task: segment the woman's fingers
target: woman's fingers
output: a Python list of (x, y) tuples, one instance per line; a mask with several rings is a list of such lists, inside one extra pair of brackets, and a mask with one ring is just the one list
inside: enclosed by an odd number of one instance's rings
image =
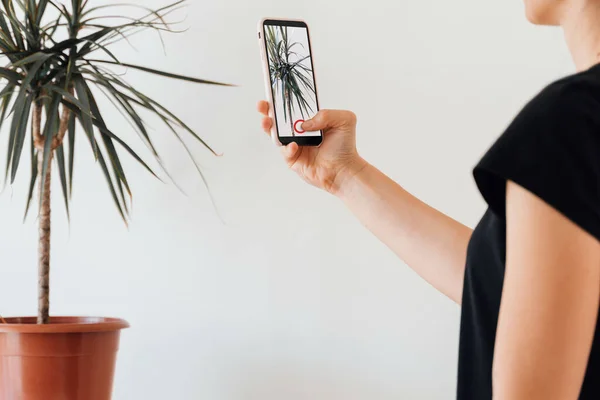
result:
[(264, 117), (262, 120), (262, 128), (266, 134), (270, 135), (273, 123), (272, 119), (268, 117)]
[(292, 142), (287, 145), (282, 147), (281, 151), (289, 167), (292, 167), (293, 165), (296, 161), (298, 157), (299, 153), (299, 147), (297, 143), (293, 142)]
[(261, 124), (263, 131), (269, 135), (271, 134), (271, 129), (273, 124), (273, 120), (268, 116), (269, 108), (269, 103), (266, 101), (259, 101), (257, 105), (257, 110), (264, 116), (262, 120)]
[(259, 112), (265, 116), (268, 116), (269, 108), (269, 103), (266, 101), (263, 100), (258, 102), (257, 107), (258, 112)]

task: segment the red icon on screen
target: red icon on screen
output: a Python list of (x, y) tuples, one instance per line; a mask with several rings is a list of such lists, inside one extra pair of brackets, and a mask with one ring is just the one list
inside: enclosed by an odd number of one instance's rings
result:
[(301, 134), (305, 133), (306, 131), (301, 128), (302, 123), (306, 122), (300, 118), (299, 120), (295, 121), (294, 125), (294, 129), (296, 133)]

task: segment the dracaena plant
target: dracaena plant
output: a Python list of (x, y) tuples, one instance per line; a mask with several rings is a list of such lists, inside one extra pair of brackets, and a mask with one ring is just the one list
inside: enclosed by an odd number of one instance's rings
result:
[(313, 111), (307, 96), (316, 96), (311, 74), (312, 70), (303, 63), (310, 56), (301, 56), (297, 53), (303, 45), (299, 42), (289, 41), (288, 27), (280, 27), (267, 26), (266, 31), (266, 39), (270, 62), (270, 72), (274, 93), (282, 95), (276, 97), (283, 102), (284, 120), (289, 121), (291, 132), (295, 137), (295, 131), (293, 127), (292, 113), (297, 107), (303, 117), (307, 115)]
[[(110, 121), (104, 118), (97, 100), (99, 94), (105, 95), (128, 120), (148, 149), (148, 153), (162, 166), (147, 126), (139, 112), (151, 113), (164, 122), (165, 130), (186, 146), (181, 135), (188, 134), (212, 151), (210, 147), (187, 125), (171, 111), (130, 84), (111, 69), (125, 67), (169, 78), (204, 84), (223, 85), (220, 83), (177, 75), (123, 62), (110, 50), (110, 46), (142, 30), (173, 31), (166, 18), (182, 6), (182, 0), (157, 10), (151, 10), (139, 7), (142, 11), (139, 18), (117, 17), (105, 13), (113, 7), (124, 7), (124, 4), (94, 5), (94, 0), (72, 0), (66, 4), (51, 0), (0, 0), (0, 49), (6, 62), (0, 69), (0, 124), (5, 123), (9, 135), (6, 164), (6, 180), (13, 184), (20, 168), (24, 167), (23, 153), (29, 152), (31, 160), (29, 190), (25, 216), (36, 191), (39, 195), (39, 283), (38, 323), (49, 323), (50, 220), (51, 206), (50, 185), (54, 167), (57, 171), (67, 212), (73, 185), (75, 142), (80, 139), (89, 142), (91, 150), (88, 156), (94, 156), (107, 182), (111, 197), (121, 217), (127, 222), (130, 186), (120, 158), (124, 155), (132, 157), (151, 174), (156, 175), (149, 165), (118, 135), (111, 128)], [(116, 20), (125, 21), (121, 24), (103, 25), (103, 21)]]

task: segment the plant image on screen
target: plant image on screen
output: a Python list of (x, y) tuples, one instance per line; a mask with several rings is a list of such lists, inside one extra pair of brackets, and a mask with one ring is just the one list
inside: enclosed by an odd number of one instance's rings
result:
[(272, 88), (274, 93), (273, 100), (276, 107), (278, 100), (283, 102), (283, 108), (284, 120), (290, 124), (291, 134), (295, 136), (293, 113), (297, 109), (304, 118), (314, 111), (312, 105), (316, 94), (312, 74), (312, 69), (304, 62), (310, 59), (310, 55), (303, 56), (310, 50), (304, 48), (302, 43), (289, 40), (288, 27), (284, 26), (266, 26), (266, 40), (270, 63), (270, 73)]

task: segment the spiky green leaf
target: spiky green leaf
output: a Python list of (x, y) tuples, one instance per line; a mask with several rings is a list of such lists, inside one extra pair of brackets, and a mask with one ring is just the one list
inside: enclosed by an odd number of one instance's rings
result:
[(75, 151), (76, 115), (72, 112), (69, 117), (68, 128), (68, 144), (69, 148), (68, 153), (69, 159), (68, 168), (69, 196), (72, 196), (73, 182), (74, 161)]
[[(92, 115), (90, 107), (90, 103), (87, 92), (85, 83), (83, 79), (80, 75), (76, 75), (74, 79), (77, 96), (82, 105), (82, 112), (80, 117), (82, 122), (82, 125), (88, 137), (93, 138), (93, 128)], [(97, 158), (98, 154), (98, 149), (95, 140), (91, 140), (96, 158)]]
[[(33, 101), (33, 95), (28, 95), (25, 99), (23, 108), (18, 122), (14, 124), (12, 129), (15, 129), (14, 135), (14, 146), (12, 154), (11, 177), (11, 183), (15, 183), (14, 182), (18, 169), (25, 139), (31, 106)], [(15, 122), (16, 118), (12, 121)]]
[[(101, 138), (105, 146), (105, 150), (108, 155), (116, 181), (117, 187), (121, 196), (122, 205), (126, 214), (128, 214), (127, 200), (125, 196), (123, 188), (125, 188), (131, 198), (131, 191), (118, 154), (111, 138), (106, 135), (101, 135)], [(106, 126), (96, 102), (93, 94), (87, 84), (85, 87), (90, 103), (91, 110), (95, 120), (103, 127)]]
[(121, 204), (114, 185), (104, 157), (101, 151), (99, 149), (98, 153), (98, 160), (100, 164), (103, 173), (107, 182), (114, 203), (125, 224), (127, 224), (127, 221), (123, 207)]
[(13, 108), (13, 117), (11, 123), (10, 133), (8, 141), (6, 164), (5, 179), (7, 178), (9, 174), (15, 147), (16, 140), (19, 129), (19, 125), (24, 117), (26, 98), (27, 97), (18, 95)]
[(59, 171), (59, 177), (61, 185), (64, 202), (67, 215), (68, 219), (70, 217), (69, 206), (68, 184), (67, 179), (66, 170), (64, 149), (64, 145), (62, 143), (55, 151), (56, 155), (56, 159)]
[[(107, 128), (104, 124), (100, 124), (97, 120), (93, 120), (94, 124), (102, 134), (108, 136), (119, 144), (124, 149), (150, 173), (157, 178), (159, 177), (156, 174), (148, 165), (129, 145), (116, 135)], [(71, 103), (63, 102), (63, 105), (67, 107), (72, 111), (72, 115), (77, 117), (80, 121), (81, 110)]]
[(38, 174), (38, 152), (35, 150), (33, 138), (31, 138), (30, 143), (31, 170), (31, 175), (28, 194), (27, 198), (27, 202), (24, 215), (25, 219), (28, 213), (35, 188), (37, 180)]
[(44, 199), (45, 184), (47, 177), (47, 173), (51, 157), (53, 139), (56, 133), (56, 125), (58, 118), (58, 111), (61, 100), (61, 94), (54, 93), (52, 97), (52, 101), (49, 107), (46, 121), (43, 132), (44, 141), (43, 158), (41, 172), (41, 182), (40, 199)]
[(0, 98), (3, 100), (0, 104), (0, 132), (1, 134), (1, 129), (3, 125), (14, 93), (15, 85), (9, 83), (0, 93)]
[(16, 84), (22, 77), (19, 73), (7, 68), (1, 67), (0, 68), (0, 77), (4, 78), (10, 81), (11, 83)]
[(122, 63), (113, 61), (105, 60), (87, 60), (93, 63), (102, 63), (107, 64), (118, 65), (124, 67), (135, 69), (169, 78), (195, 83), (214, 85), (225, 86), (232, 86), (234, 85), (213, 81), (207, 80), (191, 77), (175, 74), (146, 67), (127, 63)]

